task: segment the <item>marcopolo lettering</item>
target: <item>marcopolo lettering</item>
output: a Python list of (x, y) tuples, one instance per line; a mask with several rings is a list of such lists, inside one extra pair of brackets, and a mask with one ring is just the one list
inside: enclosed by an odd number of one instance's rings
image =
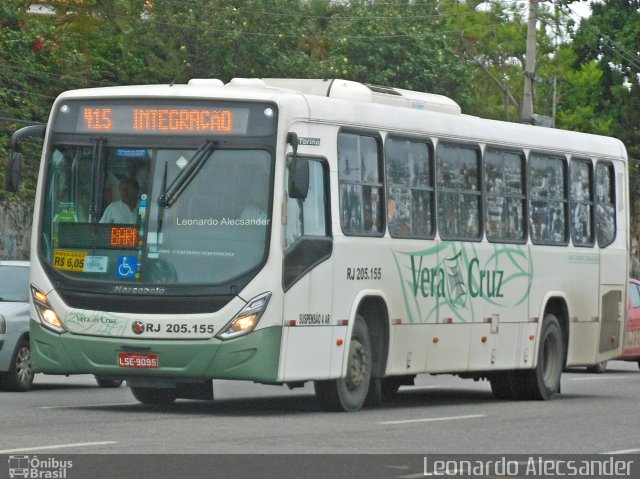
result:
[(166, 291), (165, 288), (155, 287), (141, 287), (119, 286), (114, 286), (114, 293), (126, 294), (135, 295), (164, 295)]

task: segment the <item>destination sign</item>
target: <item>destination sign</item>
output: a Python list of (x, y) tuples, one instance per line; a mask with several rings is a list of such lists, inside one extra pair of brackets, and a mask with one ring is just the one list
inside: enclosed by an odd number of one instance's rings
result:
[(147, 99), (133, 100), (122, 100), (117, 99), (110, 101), (104, 100), (70, 101), (62, 103), (57, 110), (53, 129), (59, 133), (99, 133), (157, 135), (235, 135), (266, 136), (274, 133), (276, 123), (275, 106), (256, 103), (194, 101), (173, 101), (168, 100), (152, 101)]

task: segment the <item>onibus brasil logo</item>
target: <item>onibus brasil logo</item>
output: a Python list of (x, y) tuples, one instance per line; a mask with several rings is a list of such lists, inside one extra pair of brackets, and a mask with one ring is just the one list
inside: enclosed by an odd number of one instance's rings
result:
[(52, 457), (42, 458), (38, 458), (38, 456), (18, 455), (10, 455), (8, 459), (9, 475), (11, 479), (16, 478), (45, 479), (66, 479), (68, 470), (73, 467), (72, 460), (60, 460)]
[(533, 274), (533, 264), (529, 248), (525, 245), (503, 245), (495, 244), (479, 248), (473, 243), (442, 242), (432, 248), (416, 251), (394, 251), (393, 255), (399, 276), (404, 304), (409, 322), (413, 323), (436, 322), (439, 312), (454, 316), (457, 321), (468, 322), (478, 321), (476, 309), (480, 302), (484, 302), (499, 308), (523, 305), (529, 296)]

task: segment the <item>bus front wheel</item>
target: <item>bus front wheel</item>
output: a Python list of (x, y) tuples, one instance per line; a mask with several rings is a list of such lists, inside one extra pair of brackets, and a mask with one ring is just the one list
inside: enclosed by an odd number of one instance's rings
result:
[(134, 397), (141, 403), (151, 405), (168, 405), (172, 403), (176, 400), (176, 389), (172, 388), (158, 388), (136, 387), (131, 386), (131, 391)]
[(322, 409), (330, 411), (354, 411), (360, 409), (367, 398), (371, 378), (372, 358), (372, 348), (366, 323), (362, 317), (357, 316), (352, 331), (347, 361), (347, 372), (345, 377), (334, 380), (322, 381), (315, 381), (314, 386), (317, 399)]

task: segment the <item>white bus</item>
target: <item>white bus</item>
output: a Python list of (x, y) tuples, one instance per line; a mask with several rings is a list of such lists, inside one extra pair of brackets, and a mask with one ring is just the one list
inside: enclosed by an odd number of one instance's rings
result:
[[(312, 380), (322, 408), (353, 411), (386, 398), (421, 373), (447, 373), (489, 381), (494, 395), (504, 399), (549, 399), (559, 392), (564, 367), (592, 365), (620, 356), (623, 341), (629, 242), (627, 159), (624, 146), (617, 139), (483, 119), (462, 114), (457, 103), (445, 97), (342, 80), (235, 79), (225, 85), (220, 80), (192, 80), (186, 85), (129, 86), (65, 92), (55, 100), (48, 125), (15, 132), (13, 146), (24, 135), (45, 134), (33, 224), (31, 338), (34, 370), (52, 374), (89, 373), (108, 380), (125, 380), (142, 403), (167, 404), (178, 398), (213, 399), (212, 378), (298, 386)], [(8, 188), (17, 188), (19, 154), (14, 154), (8, 168)]]

